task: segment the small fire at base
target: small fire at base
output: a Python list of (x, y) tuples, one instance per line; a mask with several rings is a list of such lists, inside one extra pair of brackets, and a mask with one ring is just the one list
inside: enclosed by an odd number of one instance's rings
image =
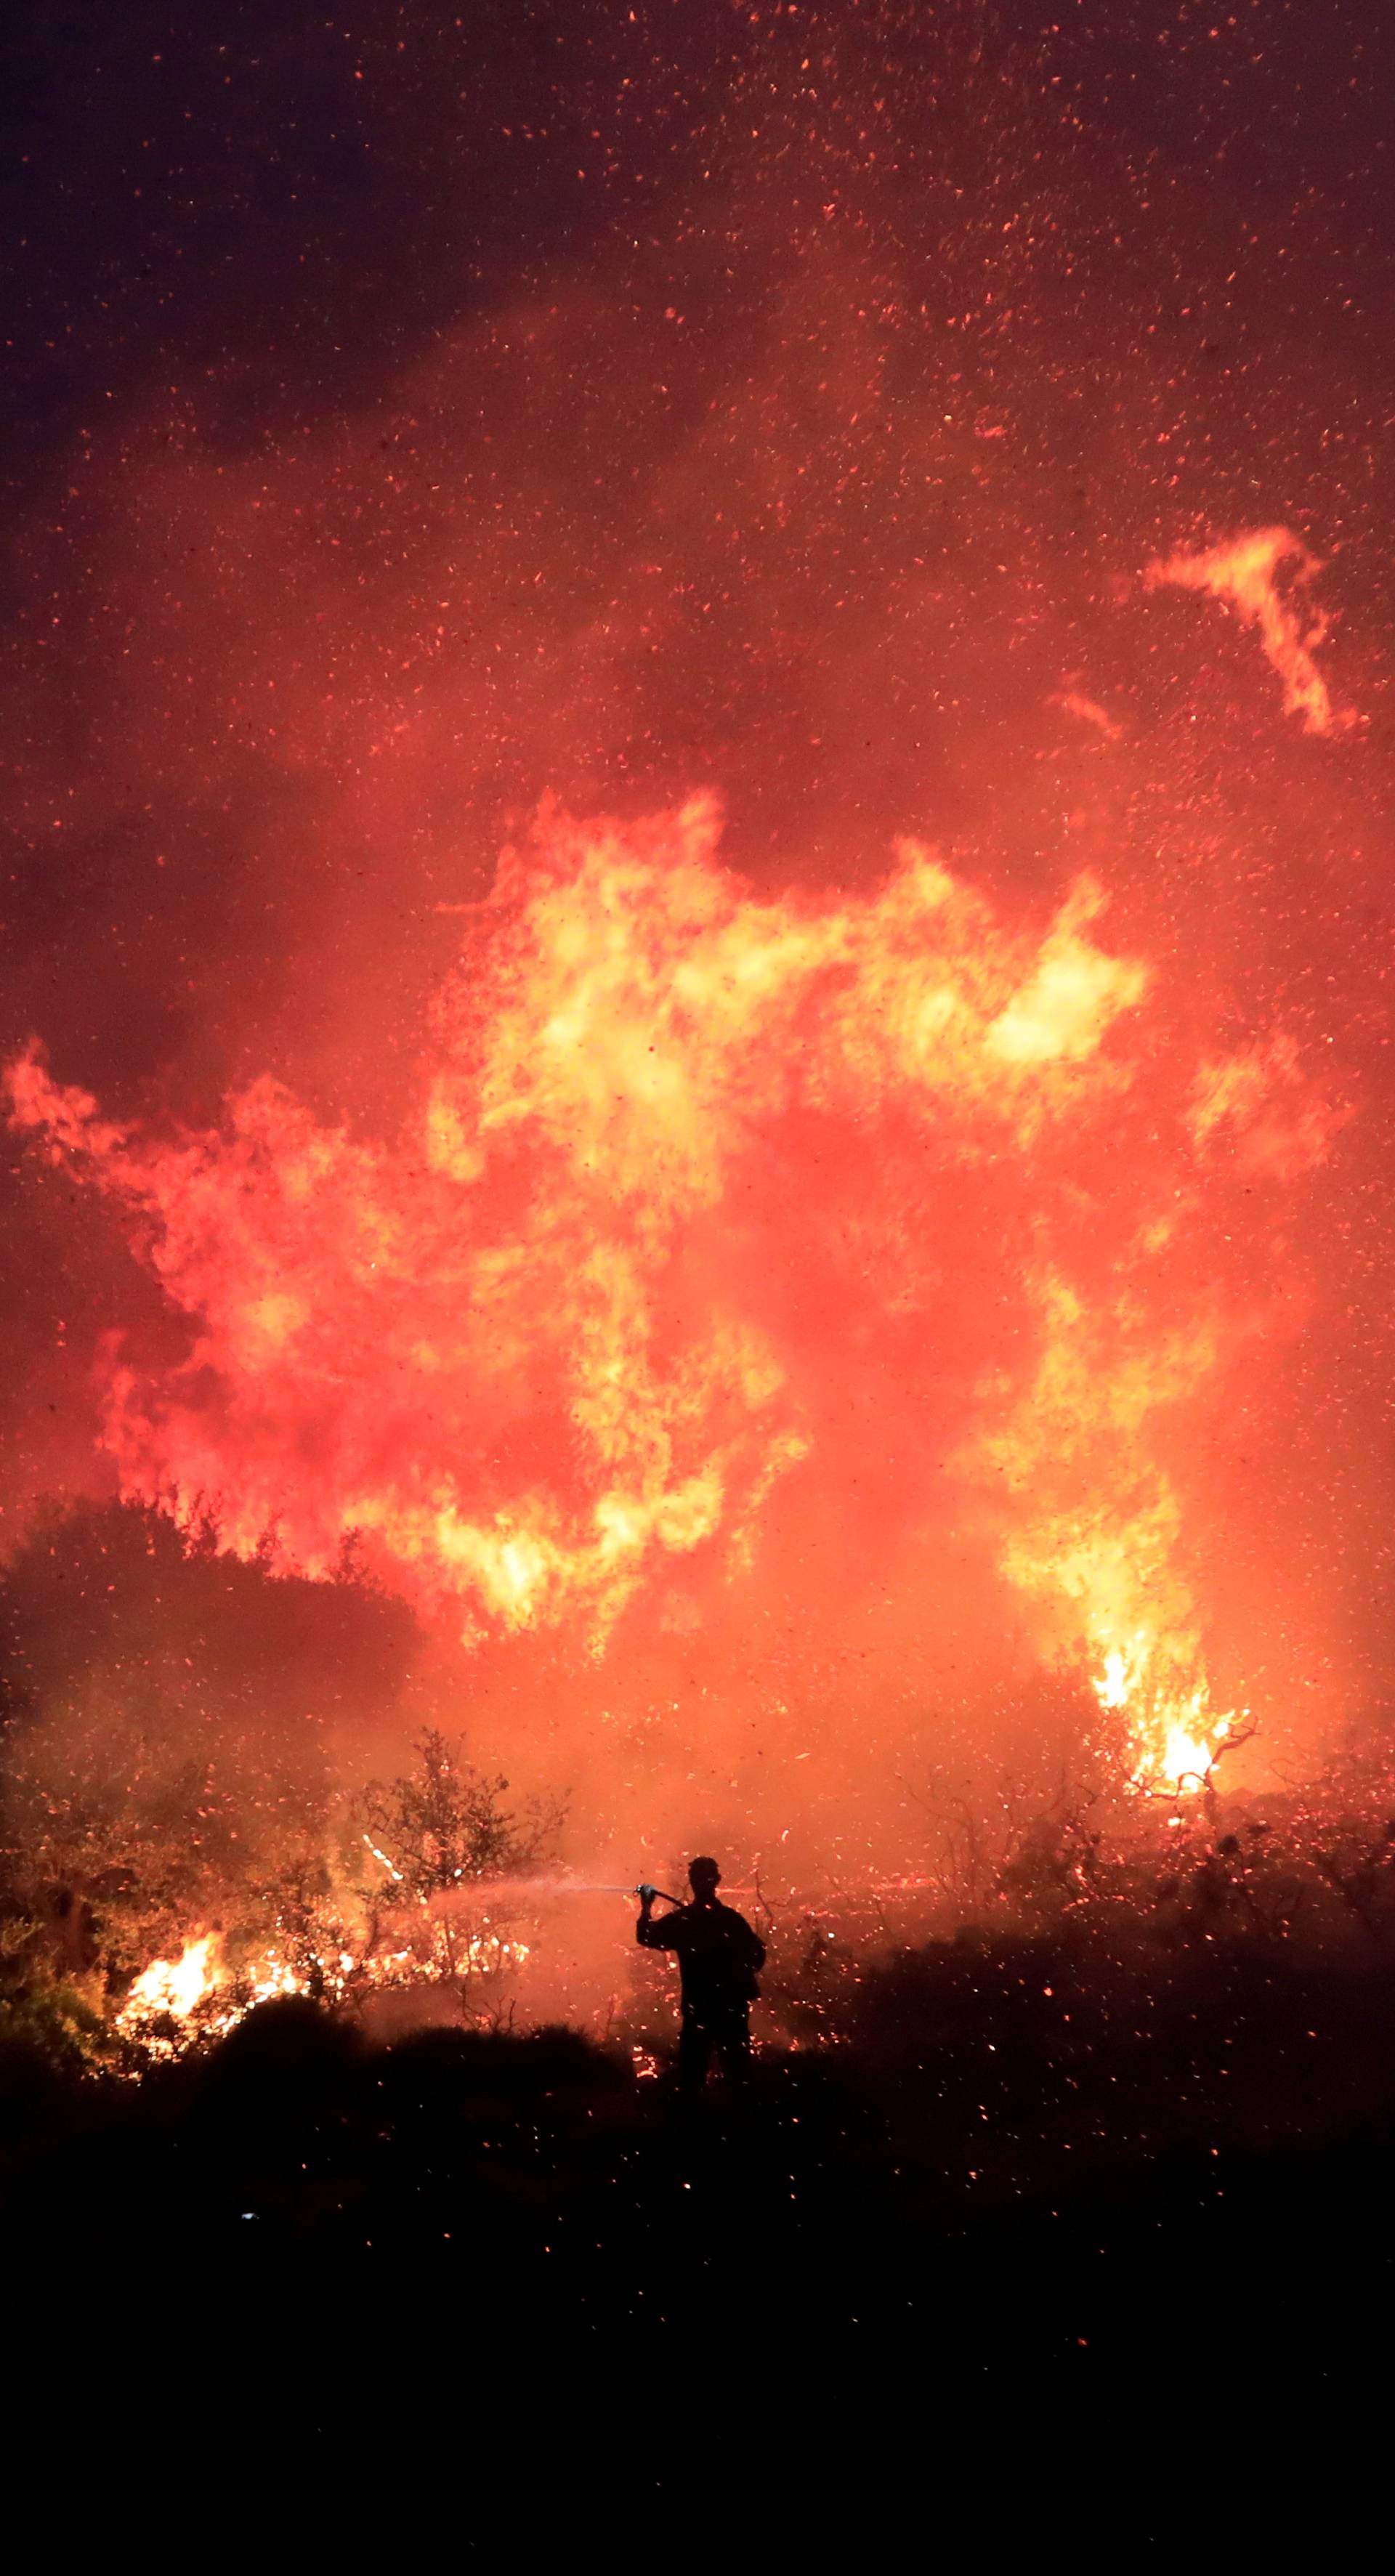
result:
[(297, 1964), (271, 1948), (233, 1968), (216, 1933), (193, 1936), (175, 1959), (156, 1959), (135, 1979), (114, 2020), (115, 2032), (147, 2060), (177, 2056), (192, 2043), (225, 2037), (257, 2006), (288, 1997), (305, 1997), (332, 2004), (362, 2001), (369, 1993), (427, 1987), (474, 1978), (497, 1978), (522, 1967), (529, 1955), (528, 1944), (482, 1932), (451, 1941), (440, 1937), (423, 1947), (361, 1954), (346, 1950), (328, 1954), (311, 1953)]

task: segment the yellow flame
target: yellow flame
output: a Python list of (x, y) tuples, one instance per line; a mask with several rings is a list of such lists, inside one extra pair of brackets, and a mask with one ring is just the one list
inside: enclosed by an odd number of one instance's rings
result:
[(188, 1942), (177, 1961), (157, 1959), (136, 1978), (119, 2019), (123, 2025), (152, 2015), (167, 2014), (179, 2019), (187, 2018), (216, 1982), (213, 1964), (216, 1936), (209, 1933)]
[[(172, 2058), (196, 2038), (222, 2039), (256, 2006), (277, 1999), (319, 1992), (329, 2002), (343, 2003), (354, 1988), (381, 1988), (469, 1975), (509, 1973), (525, 1965), (531, 1945), (485, 1928), (448, 1939), (440, 1925), (432, 1925), (425, 1946), (359, 1954), (345, 1947), (313, 1958), (314, 1975), (273, 1946), (262, 1951), (233, 1977), (219, 1954), (218, 1935), (208, 1933), (189, 1940), (177, 1960), (155, 1959), (135, 1980), (117, 2018), (116, 2029), (151, 2057)], [(176, 2035), (166, 2027), (171, 2021), (182, 2026)]]
[(1109, 1648), (1092, 1686), (1102, 1709), (1125, 1714), (1135, 1761), (1131, 1776), (1137, 1785), (1163, 1784), (1180, 1795), (1197, 1794), (1205, 1785), (1233, 1722), (1234, 1712), (1214, 1712), (1209, 1705), (1209, 1686), (1203, 1674), (1187, 1689), (1168, 1684), (1154, 1640), (1139, 1634), (1125, 1646)]
[(1126, 1704), (1129, 1690), (1129, 1677), (1128, 1660), (1120, 1650), (1115, 1650), (1106, 1655), (1103, 1676), (1093, 1684), (1101, 1706), (1107, 1709), (1118, 1709)]

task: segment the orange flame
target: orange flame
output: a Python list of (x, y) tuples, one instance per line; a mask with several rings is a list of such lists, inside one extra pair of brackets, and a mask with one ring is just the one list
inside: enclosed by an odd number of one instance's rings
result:
[[(109, 1374), (107, 1435), (126, 1495), (156, 1501), (186, 1527), (213, 1513), (222, 1546), (327, 1576), (352, 1536), (377, 1576), (477, 1635), (573, 1623), (596, 1644), (662, 1565), (706, 1550), (740, 1564), (779, 1486), (829, 1459), (849, 1498), (860, 1472), (846, 1426), (874, 1353), (876, 1399), (961, 1425), (924, 1469), (939, 1498), (945, 1472), (988, 1498), (1000, 1571), (1037, 1612), (1044, 1646), (1069, 1646), (1107, 1674), (1148, 1668), (1127, 1710), (1161, 1763), (1219, 1740), (1205, 1700), (1198, 1607), (1178, 1566), (1183, 1503), (1155, 1448), (1154, 1425), (1205, 1385), (1243, 1329), (1214, 1282), (1204, 1194), (1236, 1170), (1282, 1182), (1321, 1159), (1334, 1126), (1282, 1038), (1203, 1065), (1174, 1056), (1134, 1109), (1127, 1032), (1153, 995), (1146, 967), (1099, 944), (1100, 888), (1083, 878), (1042, 932), (1011, 927), (920, 843), (906, 841), (886, 882), (859, 895), (757, 895), (719, 863), (717, 808), (704, 798), (637, 826), (578, 825), (548, 808), (529, 851), (509, 854), (435, 1013), (435, 1056), (399, 1147), (322, 1124), (269, 1078), (232, 1100), (226, 1130), (161, 1140), (105, 1122), (88, 1095), (56, 1085), (32, 1050), (8, 1071), (13, 1120), (128, 1211), (134, 1243), (195, 1331), (186, 1363), (145, 1379), (127, 1362)], [(961, 1175), (955, 1207), (987, 1207), (946, 1238), (932, 1190)], [(989, 1341), (994, 1298), (1015, 1320)]]
[(1311, 658), (1328, 633), (1329, 620), (1321, 613), (1306, 627), (1297, 610), (1281, 597), (1275, 576), (1281, 564), (1292, 563), (1294, 581), (1305, 586), (1321, 568), (1321, 561), (1287, 528), (1275, 526), (1245, 532), (1224, 544), (1197, 554), (1178, 553), (1150, 565), (1144, 576), (1145, 588), (1168, 584), (1209, 593), (1231, 603), (1245, 623), (1258, 627), (1263, 651), (1283, 683), (1285, 714), (1301, 714), (1306, 731), (1325, 734), (1350, 728), (1356, 720), (1351, 710), (1334, 711), (1326, 683)]
[[(136, 1977), (116, 2018), (116, 2031), (149, 2057), (172, 2058), (196, 2040), (225, 2038), (257, 2005), (312, 1992), (310, 1974), (274, 1946), (262, 1950), (233, 1975), (224, 1960), (217, 1934), (192, 1936), (176, 1960), (157, 1959)], [(315, 1987), (322, 1995), (341, 2002), (352, 1989), (378, 1989), (433, 1982), (443, 1976), (508, 1974), (527, 1963), (530, 1945), (484, 1926), (451, 1934), (423, 1918), (413, 1947), (395, 1949), (342, 1949), (316, 1959)]]
[(1046, 1324), (1037, 1374), (1004, 1422), (977, 1437), (964, 1464), (983, 1481), (1002, 1479), (1021, 1500), (1020, 1516), (1003, 1545), (1003, 1568), (1010, 1581), (1038, 1602), (1063, 1645), (1079, 1645), (1099, 1669), (1093, 1686), (1101, 1708), (1123, 1716), (1133, 1750), (1135, 1776), (1200, 1783), (1230, 1719), (1210, 1716), (1195, 1600), (1177, 1561), (1182, 1511), (1172, 1480), (1151, 1455), (1147, 1434), (1150, 1417), (1200, 1388), (1220, 1361), (1215, 1329), (1141, 1338), (1128, 1310), (1090, 1309), (1058, 1275), (1037, 1282)]
[[(148, 1222), (150, 1261), (172, 1299), (201, 1323), (189, 1364), (151, 1398), (125, 1370), (112, 1377), (109, 1435), (127, 1493), (161, 1499), (186, 1524), (212, 1507), (225, 1545), (250, 1554), (273, 1528), (284, 1563), (326, 1574), (353, 1531), (425, 1601), (455, 1598), (509, 1630), (584, 1612), (601, 1635), (655, 1558), (688, 1553), (720, 1531), (739, 1549), (764, 1498), (809, 1449), (779, 1348), (713, 1279), (702, 1294), (680, 1277), (685, 1235), (742, 1183), (754, 1139), (792, 1119), (898, 1115), (931, 1136), (947, 1116), (977, 1115), (1004, 1150), (1022, 1150), (1082, 1093), (1122, 1078), (1099, 1059), (1111, 1025), (1143, 995), (1144, 969), (1101, 950), (1089, 934), (1103, 897), (1083, 881), (1035, 946), (997, 926), (983, 902), (914, 842), (882, 890), (848, 902), (759, 901), (715, 862), (716, 809), (703, 800), (627, 835), (546, 818), (538, 865), (507, 860), (487, 937), (439, 1005), (444, 1061), (429, 1082), (415, 1136), (400, 1160), (316, 1123), (272, 1080), (233, 1101), (231, 1133), (159, 1146), (103, 1123), (86, 1095), (57, 1088), (32, 1053), (10, 1070), (13, 1114)], [(524, 1486), (465, 1471), (521, 1411), (564, 1418), (570, 1467)]]

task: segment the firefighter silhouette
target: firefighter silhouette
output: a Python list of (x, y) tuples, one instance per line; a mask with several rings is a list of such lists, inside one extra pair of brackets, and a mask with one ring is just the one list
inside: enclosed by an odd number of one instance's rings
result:
[(758, 1992), (757, 1978), (766, 1958), (765, 1946), (741, 1914), (717, 1899), (721, 1875), (717, 1861), (699, 1856), (689, 1866), (692, 1900), (656, 1920), (651, 1910), (660, 1892), (648, 1885), (640, 1887), (641, 1909), (635, 1936), (642, 1947), (676, 1953), (681, 1976), (681, 2023), (678, 2072), (685, 2085), (701, 2086), (715, 2054), (728, 2074), (741, 2075), (750, 2058), (750, 2007)]

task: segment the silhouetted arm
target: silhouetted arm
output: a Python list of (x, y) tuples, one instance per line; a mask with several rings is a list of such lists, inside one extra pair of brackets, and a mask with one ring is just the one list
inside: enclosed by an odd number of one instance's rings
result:
[(678, 1945), (671, 1933), (672, 1915), (655, 1921), (647, 1901), (643, 1906), (636, 1926), (636, 1938), (639, 1945), (659, 1950), (675, 1949)]

